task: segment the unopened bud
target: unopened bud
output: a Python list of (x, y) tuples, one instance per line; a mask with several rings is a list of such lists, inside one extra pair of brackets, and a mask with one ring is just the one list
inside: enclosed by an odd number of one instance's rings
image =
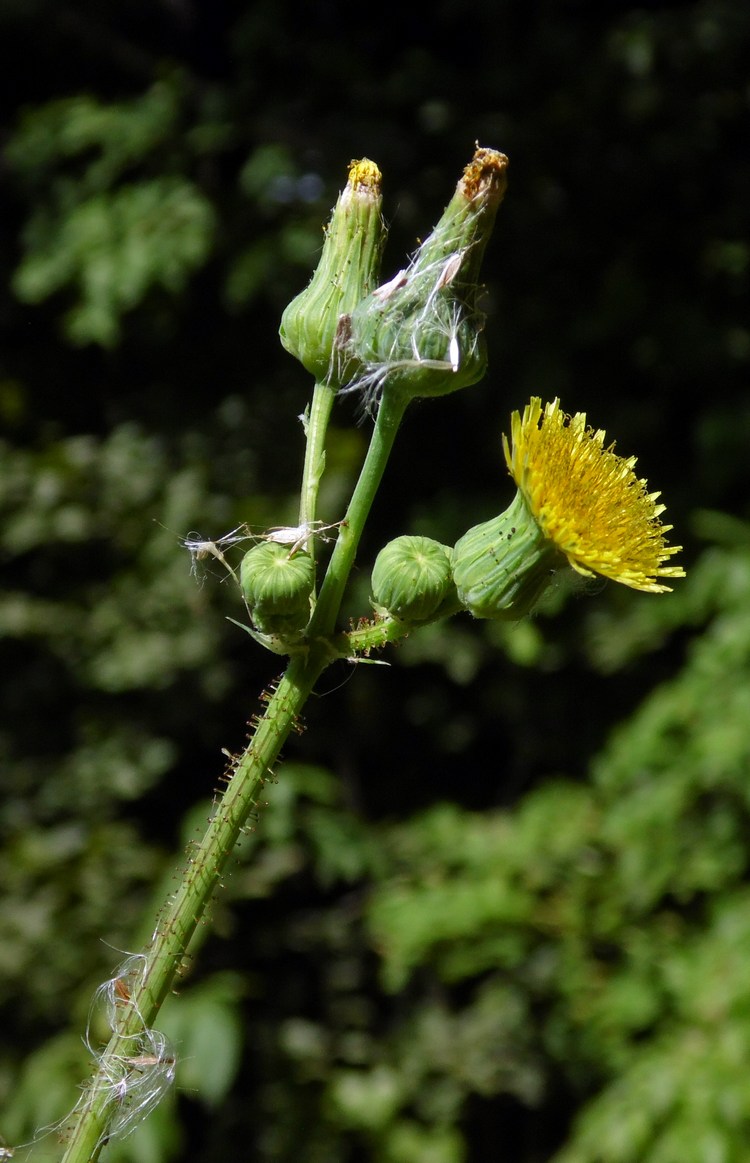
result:
[(432, 617), (447, 598), (454, 593), (451, 574), (451, 548), (429, 538), (421, 536), (401, 536), (386, 545), (377, 556), (371, 578), (371, 600), (377, 612), (390, 614), (402, 620), (416, 623), (425, 621)]
[(534, 517), (520, 489), (513, 503), (504, 513), (469, 530), (456, 544), (453, 551), (453, 574), (459, 600), (465, 609), (479, 619), (515, 620), (521, 618), (531, 610), (551, 580), (556, 569), (564, 566), (566, 562), (553, 543), (547, 538)]
[(349, 388), (362, 387), (367, 407), (377, 400), (386, 385), (401, 388), (409, 397), (440, 396), (477, 382), (486, 369), (486, 352), (483, 336), (484, 316), (477, 307), (478, 281), (483, 254), (507, 185), (507, 157), (497, 151), (477, 147), (474, 157), (465, 170), (454, 195), (433, 232), (420, 247), (410, 265), (359, 303), (352, 316), (350, 349), (363, 367)]
[(350, 162), (348, 183), (339, 197), (326, 230), (321, 258), (310, 283), (286, 308), (281, 319), (280, 336), (283, 345), (317, 380), (336, 388), (350, 378), (349, 357), (345, 354), (349, 338), (349, 317), (354, 308), (377, 284), (386, 229), (381, 216), (381, 174), (376, 164), (368, 159)]
[(255, 627), (259, 632), (283, 638), (296, 635), (306, 627), (310, 617), (310, 601), (315, 579), (315, 566), (311, 555), (303, 550), (290, 554), (289, 547), (273, 542), (262, 542), (248, 551), (241, 562), (240, 571), (241, 588)]

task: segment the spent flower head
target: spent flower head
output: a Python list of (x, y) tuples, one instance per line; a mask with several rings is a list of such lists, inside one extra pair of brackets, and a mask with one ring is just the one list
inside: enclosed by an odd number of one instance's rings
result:
[(352, 315), (348, 349), (359, 367), (346, 390), (360, 390), (366, 409), (371, 411), (385, 389), (401, 390), (408, 398), (443, 395), (477, 382), (485, 372), (486, 356), (483, 334), (484, 317), (477, 305), (481, 263), (507, 183), (507, 158), (496, 150), (478, 147), (462, 175), (453, 197), (432, 233), (419, 248), (410, 264), (360, 302)]

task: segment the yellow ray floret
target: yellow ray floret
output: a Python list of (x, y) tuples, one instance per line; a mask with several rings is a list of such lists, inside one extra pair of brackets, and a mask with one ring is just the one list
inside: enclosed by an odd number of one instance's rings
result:
[(521, 415), (516, 411), (512, 417), (511, 445), (503, 438), (505, 456), (511, 474), (545, 536), (556, 545), (576, 571), (587, 576), (598, 574), (639, 590), (657, 593), (671, 589), (656, 579), (685, 576), (682, 567), (663, 564), (682, 547), (667, 547), (664, 536), (673, 526), (662, 524), (659, 518), (666, 506), (656, 503), (660, 493), (649, 493), (646, 481), (635, 477), (635, 457), (623, 458), (613, 452), (614, 445), (604, 446), (605, 432), (587, 427), (585, 414), (565, 415), (556, 399), (542, 407), (540, 398), (533, 398)]

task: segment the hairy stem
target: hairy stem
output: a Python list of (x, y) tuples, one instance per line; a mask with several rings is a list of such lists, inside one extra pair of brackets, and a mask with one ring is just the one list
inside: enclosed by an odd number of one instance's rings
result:
[(117, 1062), (129, 1057), (136, 1037), (153, 1027), (160, 1008), (179, 975), (181, 964), (195, 930), (204, 920), (210, 900), (223, 875), (239, 837), (249, 818), (263, 806), (262, 792), (282, 748), (321, 672), (331, 660), (330, 651), (318, 649), (292, 659), (273, 693), (246, 750), (230, 764), (227, 774), (228, 785), (200, 843), (190, 850), (180, 885), (162, 909), (151, 943), (144, 953), (144, 971), (139, 977), (138, 985), (123, 1006), (110, 1041), (99, 1057), (97, 1069), (73, 1117), (75, 1122), (63, 1157), (64, 1163), (88, 1163), (97, 1159), (107, 1139), (107, 1129), (123, 1098), (110, 1086)]
[(374, 650), (378, 650), (390, 643), (396, 643), (405, 638), (413, 631), (454, 615), (463, 609), (457, 597), (449, 597), (432, 616), (416, 624), (404, 621), (392, 615), (361, 620), (355, 628), (339, 635), (336, 640), (338, 651), (342, 657), (357, 658), (367, 657)]

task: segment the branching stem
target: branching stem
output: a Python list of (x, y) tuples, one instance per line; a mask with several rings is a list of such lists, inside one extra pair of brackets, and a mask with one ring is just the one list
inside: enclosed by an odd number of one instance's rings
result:
[(378, 410), (375, 425), (366, 457), (342, 524), (309, 628), (310, 638), (329, 637), (333, 632), (345, 588), (356, 554), (359, 542), (376, 493), (382, 478), (391, 450), (409, 399), (400, 393), (385, 391)]
[[(200, 843), (191, 848), (178, 889), (163, 906), (150, 944), (144, 952), (144, 971), (122, 1011), (108, 1045), (98, 1057), (97, 1068), (73, 1116), (73, 1124), (62, 1163), (90, 1163), (98, 1159), (120, 1099), (111, 1084), (113, 1063), (128, 1057), (136, 1038), (152, 1028), (164, 999), (173, 988), (197, 926), (205, 922), (207, 909), (248, 819), (262, 807), (264, 786), (320, 674), (335, 658), (355, 653), (350, 646), (344, 651), (338, 649), (333, 632), (362, 531), (384, 471), (407, 401), (404, 397), (384, 393), (367, 454), (336, 543), (309, 628), (308, 648), (291, 658), (245, 751), (229, 765), (228, 783)], [(310, 413), (301, 505), (301, 522), (314, 521), (318, 485), (324, 457), (323, 443), (334, 392), (319, 383)]]

